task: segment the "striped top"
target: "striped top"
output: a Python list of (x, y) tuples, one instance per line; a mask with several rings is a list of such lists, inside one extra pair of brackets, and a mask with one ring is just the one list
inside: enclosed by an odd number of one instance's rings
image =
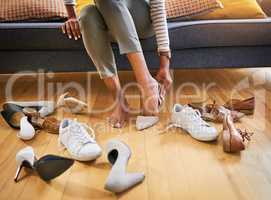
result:
[[(167, 22), (165, 4), (165, 0), (150, 0), (150, 13), (153, 24), (154, 29), (159, 52), (168, 52), (170, 49), (169, 44), (169, 40)], [(74, 5), (76, 4), (76, 0), (64, 0), (64, 3), (67, 5)]]

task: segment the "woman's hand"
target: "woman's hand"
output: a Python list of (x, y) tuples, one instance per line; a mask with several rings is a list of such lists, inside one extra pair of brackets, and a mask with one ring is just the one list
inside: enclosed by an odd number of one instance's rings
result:
[(166, 93), (171, 87), (173, 82), (171, 76), (169, 69), (170, 63), (170, 59), (166, 56), (161, 55), (160, 58), (160, 68), (156, 76), (157, 81), (161, 83), (163, 86), (165, 90), (163, 93)]
[(68, 20), (63, 24), (62, 29), (63, 34), (67, 34), (70, 39), (75, 38), (73, 39), (77, 40), (82, 37), (81, 36), (81, 35), (79, 23), (76, 16), (76, 13), (74, 5), (66, 5), (66, 9), (68, 14)]
[(79, 23), (76, 17), (71, 17), (73, 18), (70, 18), (63, 24), (62, 29), (63, 34), (67, 34), (69, 38), (70, 39), (75, 38), (73, 39), (77, 40), (82, 37), (81, 36), (81, 35)]

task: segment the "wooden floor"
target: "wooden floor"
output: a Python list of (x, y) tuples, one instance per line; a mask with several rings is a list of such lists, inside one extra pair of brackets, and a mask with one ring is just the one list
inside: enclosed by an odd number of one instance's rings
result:
[[(42, 181), (34, 174), (27, 175), (18, 183), (13, 183), (13, 177), (16, 169), (15, 156), (17, 151), (27, 145), (31, 145), (39, 157), (46, 154), (53, 154), (68, 156), (67, 152), (60, 150), (57, 144), (58, 136), (43, 132), (38, 133), (32, 141), (24, 142), (17, 138), (16, 131), (12, 129), (0, 118), (0, 200), (6, 200), (21, 199), (30, 200), (42, 199), (46, 200), (99, 199), (162, 200), (218, 200), (233, 200), (237, 199), (270, 200), (271, 194), (271, 68), (262, 69), (204, 70), (188, 70), (174, 71), (174, 86), (161, 114), (161, 119), (158, 125), (142, 132), (136, 132), (134, 123), (135, 115), (131, 117), (130, 123), (124, 128), (119, 130), (112, 129), (105, 123), (108, 113), (81, 115), (68, 114), (61, 109), (54, 114), (60, 119), (66, 117), (76, 118), (92, 125), (95, 129), (98, 143), (104, 148), (108, 140), (112, 138), (118, 138), (130, 145), (133, 153), (128, 166), (129, 171), (140, 171), (145, 172), (146, 178), (143, 183), (123, 194), (116, 195), (104, 190), (103, 187), (110, 168), (104, 154), (95, 162), (83, 163), (77, 162), (64, 174), (49, 183)], [(202, 143), (194, 140), (184, 132), (178, 129), (172, 129), (166, 133), (160, 135), (158, 131), (167, 124), (170, 115), (169, 111), (174, 102), (185, 103), (194, 100), (206, 98), (205, 93), (209, 99), (214, 99), (219, 103), (224, 103), (231, 95), (234, 88), (242, 89), (233, 96), (244, 98), (254, 94), (256, 98), (256, 111), (254, 116), (245, 117), (237, 126), (255, 133), (246, 150), (240, 154), (231, 155), (223, 152), (220, 137), (217, 142), (209, 143)], [(58, 74), (53, 79), (51, 75), (46, 76), (47, 80), (43, 90), (47, 92), (48, 88), (56, 89), (59, 85), (74, 81), (87, 90), (87, 97), (91, 110), (95, 110), (108, 107), (112, 102), (101, 80), (94, 74)], [(37, 82), (34, 77), (19, 79), (13, 88), (13, 96), (18, 100), (37, 100)], [(5, 102), (5, 90), (7, 83), (7, 76), (0, 76), (0, 103)], [(133, 108), (138, 108), (138, 101), (130, 95), (138, 93), (131, 87), (127, 92), (129, 96), (129, 102)], [(134, 79), (130, 72), (122, 72), (120, 77), (124, 84)], [(55, 99), (55, 94), (46, 92), (45, 99)], [(220, 132), (222, 127), (219, 123), (214, 125)], [(87, 89), (88, 78), (92, 86)], [(199, 90), (195, 90), (194, 86), (198, 86)]]

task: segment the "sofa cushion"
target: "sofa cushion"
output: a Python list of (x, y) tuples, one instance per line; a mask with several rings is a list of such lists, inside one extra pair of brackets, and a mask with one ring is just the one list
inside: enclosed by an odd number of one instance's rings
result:
[(261, 7), (256, 0), (221, 0), (222, 4), (223, 4), (224, 8), (220, 9), (218, 9), (210, 13), (199, 16), (194, 17), (194, 19), (198, 20), (199, 19), (209, 20), (230, 19), (260, 19), (265, 18), (267, 17)]
[(31, 21), (40, 21), (57, 20), (66, 18), (67, 16), (66, 10), (64, 4), (62, 0), (7, 0), (1, 0), (0, 3), (0, 22), (10, 22), (26, 20)]
[(172, 21), (177, 20), (186, 19), (192, 16), (196, 16), (205, 13), (205, 14), (213, 11), (216, 9), (221, 8), (223, 7), (222, 3), (218, 0), (197, 0), (193, 1), (189, 0), (166, 0), (165, 3), (167, 14), (168, 19)]
[(77, 15), (79, 16), (81, 11), (85, 6), (92, 5), (94, 4), (94, 0), (77, 0), (76, 9)]
[[(226, 46), (248, 46), (271, 45), (271, 18), (265, 19), (243, 20), (207, 20), (178, 22), (169, 22), (169, 31), (171, 46), (172, 50), (178, 50), (194, 48)], [(0, 23), (0, 50), (83, 50), (84, 48), (82, 40), (78, 41), (70, 40), (64, 35), (61, 32), (60, 28), (62, 24), (60, 23), (6, 23)], [(156, 51), (156, 41), (154, 37), (148, 39), (142, 40), (142, 46), (145, 51)]]

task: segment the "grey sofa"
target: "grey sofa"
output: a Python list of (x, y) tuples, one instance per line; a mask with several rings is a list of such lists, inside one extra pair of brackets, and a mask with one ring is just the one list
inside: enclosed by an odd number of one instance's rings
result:
[[(210, 20), (178, 22), (169, 22), (169, 31), (173, 56), (171, 65), (175, 68), (200, 68), (241, 67), (271, 67), (271, 0), (261, 0), (263, 7), (270, 18), (264, 19), (226, 20)], [(95, 69), (84, 48), (82, 41), (75, 41), (67, 39), (60, 31), (60, 27), (62, 23), (0, 23), (0, 73), (13, 73), (25, 70), (35, 70), (42, 69), (46, 71), (62, 72), (79, 71), (90, 71)], [(159, 66), (159, 61), (157, 56), (155, 39), (154, 37), (142, 41), (145, 56), (149, 67), (154, 69)], [(120, 56), (116, 45), (113, 45), (119, 69), (122, 70), (130, 69), (128, 62), (124, 56)]]

